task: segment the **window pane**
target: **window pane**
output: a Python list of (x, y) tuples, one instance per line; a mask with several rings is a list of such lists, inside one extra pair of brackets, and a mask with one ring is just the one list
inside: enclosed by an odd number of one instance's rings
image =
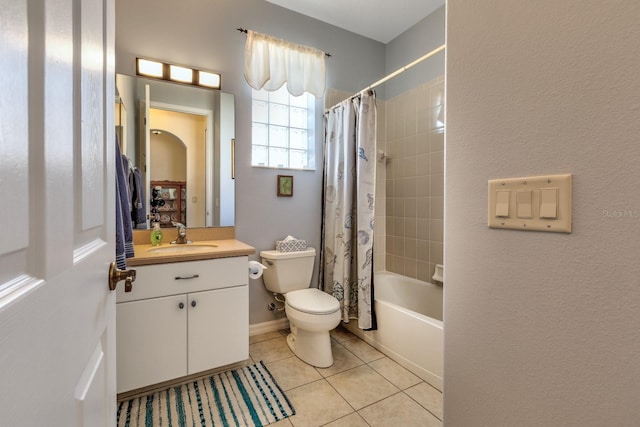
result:
[(278, 104), (269, 104), (270, 124), (285, 126), (289, 126), (289, 107), (284, 105)]
[(305, 109), (294, 107), (290, 107), (290, 116), (291, 120), (289, 126), (303, 129), (307, 129), (307, 110)]
[(253, 123), (252, 128), (252, 145), (262, 145), (267, 146), (269, 143), (268, 128), (267, 124)]
[(269, 103), (262, 101), (254, 100), (252, 103), (252, 120), (255, 122), (268, 123), (269, 119), (268, 113)]
[(290, 166), (288, 167), (299, 169), (303, 169), (307, 168), (307, 155), (306, 151), (290, 150)]
[(279, 168), (289, 167), (288, 162), (288, 150), (283, 148), (269, 148), (269, 166), (274, 167), (281, 167)]
[(268, 148), (254, 145), (252, 149), (252, 166), (268, 166)]
[(269, 145), (273, 147), (284, 147), (284, 148), (288, 147), (288, 135), (289, 129), (285, 127), (279, 126), (269, 126)]
[(267, 91), (261, 90), (260, 91), (253, 89), (253, 94), (252, 98), (255, 100), (259, 100), (268, 101), (268, 97), (269, 95)]
[(308, 108), (309, 95), (308, 93), (304, 93), (303, 95), (297, 97), (291, 96), (290, 99), (290, 104), (293, 106), (304, 108)]
[(287, 105), (289, 104), (289, 98), (290, 96), (285, 84), (278, 90), (273, 92), (269, 92), (269, 102), (273, 103), (277, 103)]
[(299, 129), (291, 128), (290, 131), (290, 143), (289, 147), (293, 149), (299, 149), (306, 150), (308, 146), (308, 136), (307, 131)]
[(315, 98), (307, 93), (297, 97), (291, 96), (285, 85), (275, 92), (259, 91), (253, 90), (252, 107), (252, 165), (279, 168), (310, 169), (314, 167), (315, 163), (314, 148), (315, 140), (311, 134), (315, 117)]

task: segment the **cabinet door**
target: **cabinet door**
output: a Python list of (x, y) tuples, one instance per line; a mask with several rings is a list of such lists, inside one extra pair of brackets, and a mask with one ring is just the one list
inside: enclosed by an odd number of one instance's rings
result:
[(190, 374), (248, 359), (248, 333), (249, 329), (248, 320), (248, 286), (242, 286), (189, 294), (188, 339), (188, 370)]
[(182, 376), (187, 374), (186, 348), (187, 312), (187, 295), (182, 295), (171, 296), (116, 304), (117, 342), (117, 389), (118, 393), (146, 386)]

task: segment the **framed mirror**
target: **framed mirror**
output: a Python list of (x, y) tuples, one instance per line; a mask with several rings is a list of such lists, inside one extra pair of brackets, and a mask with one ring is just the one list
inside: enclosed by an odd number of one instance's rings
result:
[[(134, 225), (134, 228), (150, 228), (150, 222), (164, 218), (163, 226), (172, 226), (171, 221), (181, 222), (190, 227), (234, 226), (235, 220), (234, 149), (235, 127), (234, 96), (228, 93), (169, 82), (117, 74), (116, 85), (122, 107), (118, 131), (123, 153), (129, 158), (131, 167), (138, 168), (143, 178), (147, 219), (145, 224)], [(154, 212), (151, 219), (150, 197), (152, 188), (172, 189), (181, 184), (182, 194), (177, 203), (167, 205), (174, 207), (178, 203), (180, 208), (177, 213)]]

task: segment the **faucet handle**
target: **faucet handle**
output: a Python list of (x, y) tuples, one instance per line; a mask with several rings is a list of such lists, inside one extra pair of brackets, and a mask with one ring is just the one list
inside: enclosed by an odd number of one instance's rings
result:
[(173, 222), (172, 220), (172, 225), (176, 226), (178, 231), (178, 237), (176, 241), (174, 242), (181, 244), (189, 243), (190, 242), (186, 240), (186, 227), (184, 224), (177, 222)]
[(184, 224), (177, 222), (172, 222), (172, 226), (173, 225), (178, 228), (178, 233), (181, 235), (185, 235), (186, 233), (186, 227)]

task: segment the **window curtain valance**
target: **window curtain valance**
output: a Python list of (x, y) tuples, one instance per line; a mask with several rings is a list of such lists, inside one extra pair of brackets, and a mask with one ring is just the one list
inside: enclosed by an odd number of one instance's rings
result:
[(245, 47), (245, 59), (244, 76), (249, 85), (256, 90), (264, 89), (268, 91), (278, 90), (285, 82), (289, 92), (294, 96), (302, 95), (306, 91), (319, 98), (324, 95), (326, 83), (325, 78), (325, 53), (317, 49), (292, 43), (267, 35), (247, 30), (247, 37)]

